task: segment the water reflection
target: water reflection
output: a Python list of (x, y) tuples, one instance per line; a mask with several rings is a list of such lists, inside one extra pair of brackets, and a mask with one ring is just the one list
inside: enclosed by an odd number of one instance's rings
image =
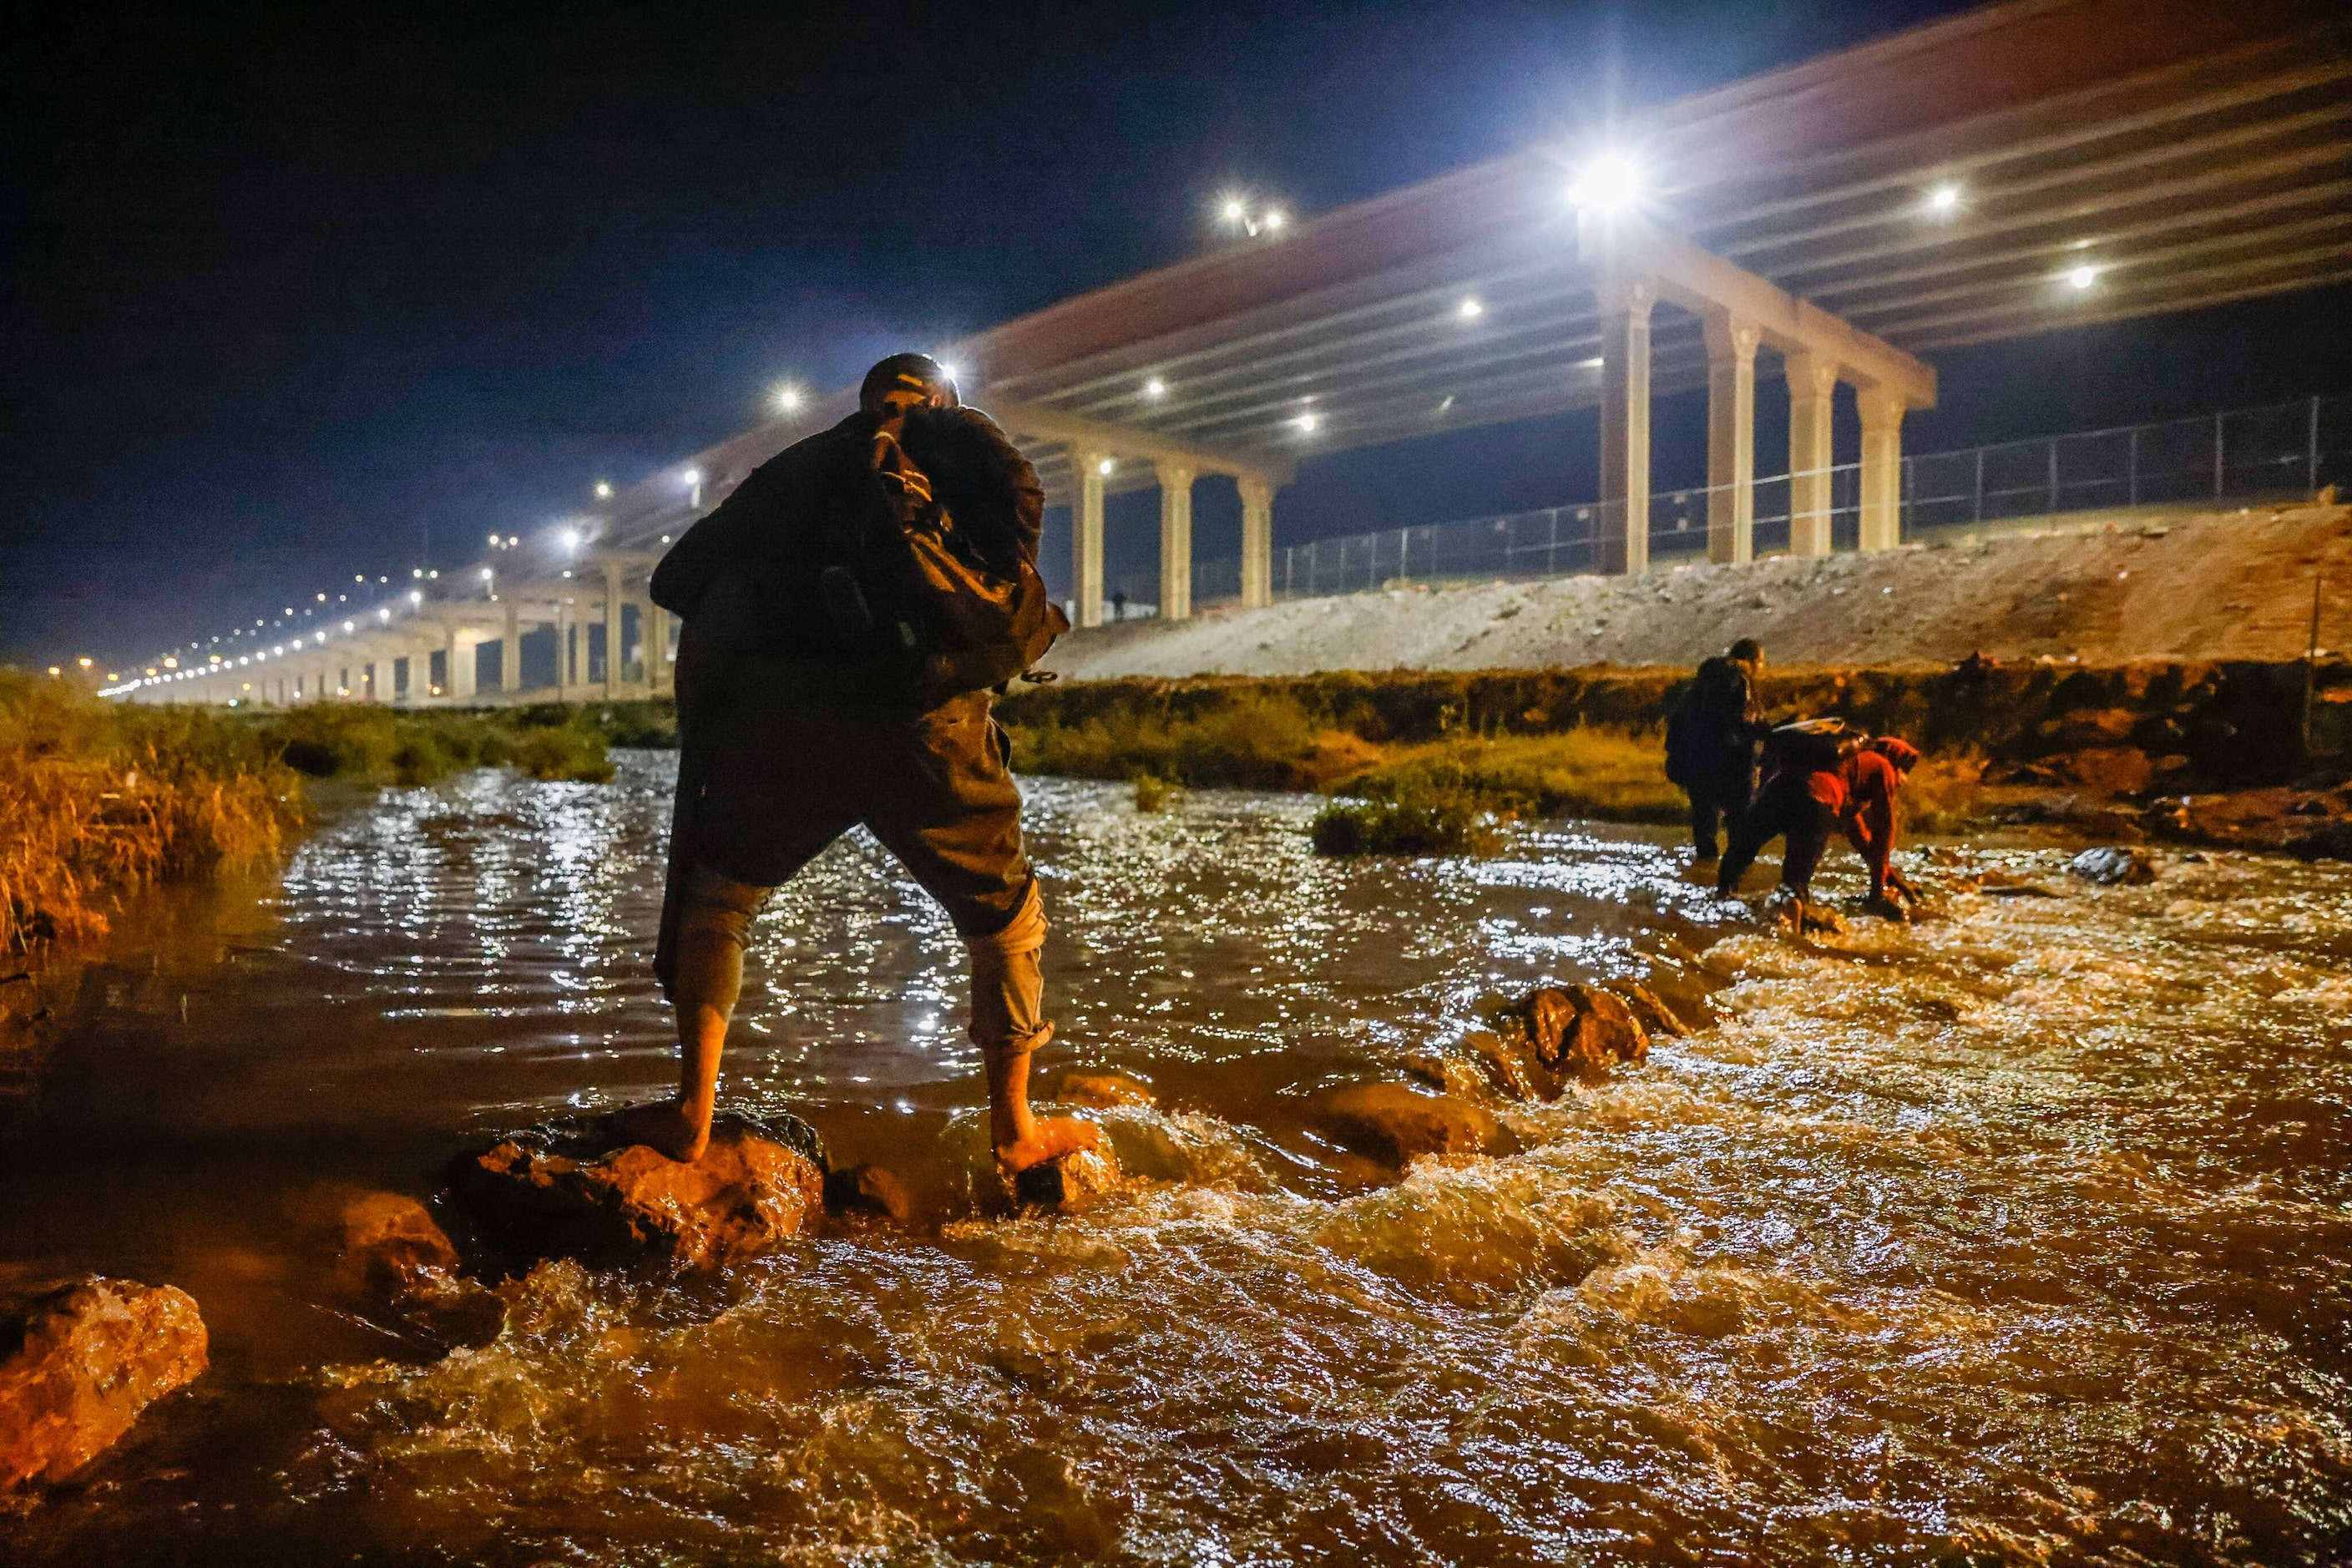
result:
[[(1714, 904), (1644, 836), (1542, 831), (1499, 861), (1332, 864), (1305, 851), (1307, 801), (1202, 793), (1148, 817), (1108, 786), (1034, 783), (1031, 816), (1055, 923), (1048, 966), (1063, 1056), (1152, 1078), (1165, 1104), (1104, 1118), (1141, 1191), (1083, 1222), (950, 1220), (923, 1237), (823, 1240), (714, 1280), (678, 1282), (555, 1268), (515, 1287), (502, 1339), (446, 1358), (331, 1297), (303, 1196), (329, 1179), (420, 1190), (464, 1132), (562, 1105), (653, 1092), (669, 1075), (667, 1021), (646, 984), (667, 760), (633, 756), (609, 790), (478, 775), (350, 812), (302, 849), (258, 929), (226, 900), (160, 909), (88, 990), (35, 1126), (9, 1151), (0, 1233), (19, 1268), (70, 1262), (187, 1283), (215, 1326), (218, 1369), (81, 1487), (0, 1519), (25, 1561), (947, 1562), (1086, 1556), (1147, 1562), (1823, 1561), (2329, 1562), (2352, 1554), (2352, 875), (2237, 857), (2169, 858), (2150, 887), (2085, 889), (2044, 850), (1952, 853), (1946, 878), (1996, 868), (2049, 886), (2056, 899), (1951, 898), (1949, 921), (1800, 950)], [(944, 921), (870, 841), (846, 840), (782, 896), (759, 930), (730, 1091), (809, 1112), (844, 1154), (949, 1170), (976, 1156), (979, 1089), (959, 1010), (961, 950)], [(1301, 1125), (1301, 1090), (1448, 1046), (1528, 982), (1617, 973), (1713, 995), (1721, 1022), (1607, 1085), (1551, 1106), (1502, 1108), (1529, 1152), (1370, 1184)]]

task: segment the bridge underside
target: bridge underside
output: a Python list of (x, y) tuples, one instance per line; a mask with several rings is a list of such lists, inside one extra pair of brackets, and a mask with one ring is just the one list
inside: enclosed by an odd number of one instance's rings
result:
[[(1190, 615), (1192, 487), (1203, 475), (1231, 476), (1243, 501), (1242, 600), (1268, 601), (1274, 495), (1307, 457), (1546, 413), (1600, 407), (1603, 510), (1616, 570), (1646, 566), (1649, 406), (1654, 396), (1706, 386), (1709, 410), (1708, 552), (1716, 561), (1746, 561), (1753, 552), (1755, 378), (1776, 374), (1789, 384), (1790, 550), (1828, 552), (1832, 397), (1846, 383), (1862, 414), (1862, 548), (1893, 545), (1904, 415), (1937, 397), (1925, 352), (2077, 324), (2185, 309), (2352, 279), (2352, 30), (2333, 7), (2297, 0), (2023, 0), (1984, 9), (1663, 107), (1568, 146), (1502, 159), (1297, 224), (1280, 241), (1236, 245), (1076, 298), (947, 347), (972, 401), (997, 415), (1037, 463), (1052, 501), (1072, 509), (1076, 620), (1102, 619), (1104, 499), (1136, 489), (1160, 492), (1161, 616)], [(643, 596), (644, 577), (667, 543), (775, 451), (849, 411), (847, 390), (667, 468), (578, 520), (578, 549), (534, 540), (486, 562), (497, 596), (399, 606), (395, 622), (362, 633), (386, 658), (472, 668), (458, 649), (551, 626), (562, 648), (562, 695), (663, 689), (669, 633)], [(1605, 153), (1643, 172), (1643, 199), (1613, 216), (1570, 198), (1580, 171)], [(348, 682), (349, 650), (281, 653), (272, 683), (301, 663), (307, 693), (384, 696), (385, 681)], [(254, 676), (244, 667), (163, 689), (158, 695), (226, 698)], [(604, 625), (646, 656), (590, 660)], [(442, 683), (454, 700), (470, 672)]]

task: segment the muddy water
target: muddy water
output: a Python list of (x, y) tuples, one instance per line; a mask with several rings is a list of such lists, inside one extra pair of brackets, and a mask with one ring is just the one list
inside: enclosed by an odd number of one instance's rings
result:
[[(432, 1191), (432, 1172), (472, 1132), (653, 1091), (670, 1072), (665, 1017), (645, 983), (668, 759), (637, 755), (608, 789), (479, 775), (354, 806), (305, 846), (280, 883), (148, 906), (87, 984), (37, 1109), (1, 1153), (0, 1250), (11, 1273), (92, 1267), (187, 1286), (215, 1329), (215, 1369), (75, 1486), (0, 1513), (0, 1562), (935, 1563), (1085, 1558), (1155, 1563), (2345, 1562), (2352, 1534), (2352, 874), (2231, 857), (2167, 860), (2152, 887), (2086, 889), (2045, 849), (1949, 852), (1945, 877), (2000, 868), (2058, 897), (1949, 896), (1948, 921), (1803, 951), (1727, 915), (1681, 879), (1660, 836), (1537, 831), (1491, 862), (1322, 864), (1304, 852), (1300, 800), (1203, 793), (1142, 817), (1108, 786), (1034, 783), (1033, 840), (1052, 895), (1055, 1058), (1151, 1078), (1165, 1107), (1105, 1118), (1140, 1190), (1081, 1221), (989, 1221), (962, 1206), (976, 1149), (977, 1064), (959, 1031), (959, 950), (944, 922), (873, 846), (845, 841), (780, 899), (761, 930), (728, 1092), (809, 1115), (843, 1159), (880, 1158), (914, 1175), (935, 1215), (923, 1234), (825, 1238), (704, 1281), (552, 1268), (510, 1288), (503, 1336), (454, 1354), (338, 1291), (320, 1219), (338, 1183)], [(1719, 1025), (1556, 1107), (1502, 1107), (1528, 1152), (1378, 1182), (1301, 1125), (1304, 1091), (1450, 1047), (1495, 999), (1538, 979), (1619, 975), (1714, 1001)]]

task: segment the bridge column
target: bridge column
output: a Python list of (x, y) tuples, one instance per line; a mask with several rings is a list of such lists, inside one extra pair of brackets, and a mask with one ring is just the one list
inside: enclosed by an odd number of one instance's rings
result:
[(554, 689), (557, 701), (569, 700), (572, 679), (572, 637), (573, 617), (571, 603), (559, 597), (554, 606), (553, 620), (555, 652)]
[(1241, 573), (1242, 604), (1244, 608), (1265, 607), (1272, 603), (1271, 529), (1275, 485), (1263, 475), (1244, 474), (1236, 477), (1242, 507), (1242, 542)]
[(669, 614), (647, 597), (640, 605), (641, 637), (645, 649), (644, 657), (646, 679), (648, 696), (656, 696), (668, 689), (671, 675), (668, 667)]
[(1607, 279), (1601, 289), (1602, 355), (1601, 493), (1604, 531), (1612, 511), (1622, 521), (1623, 570), (1631, 576), (1647, 571), (1650, 460), (1651, 317), (1656, 296), (1646, 279)]
[(1790, 518), (1790, 553), (1801, 556), (1821, 556), (1832, 552), (1832, 469), (1833, 466), (1832, 402), (1841, 367), (1819, 354), (1801, 352), (1786, 354), (1784, 368), (1790, 395), (1789, 473)]
[(1860, 549), (1865, 552), (1889, 550), (1900, 543), (1901, 427), (1906, 407), (1899, 395), (1882, 388), (1864, 388), (1857, 398), (1861, 420)]
[(470, 701), (476, 693), (475, 639), (453, 624), (446, 628), (444, 641), (445, 668), (444, 696), (453, 701)]
[(521, 623), (519, 605), (512, 596), (505, 598), (501, 644), (500, 690), (509, 698), (521, 691), (520, 658)]
[(1709, 362), (1708, 430), (1708, 560), (1719, 563), (1746, 563), (1753, 557), (1755, 356), (1761, 338), (1759, 327), (1727, 312), (1710, 312), (1702, 319)]
[(1100, 626), (1103, 618), (1104, 478), (1101, 469), (1107, 455), (1087, 450), (1072, 450), (1076, 489), (1073, 503), (1073, 581), (1077, 610), (1076, 626), (1082, 628)]
[(1192, 540), (1193, 468), (1163, 458), (1154, 464), (1160, 492), (1160, 579), (1159, 613), (1163, 619), (1187, 619), (1192, 614), (1191, 594), (1193, 556)]
[(622, 694), (624, 684), (623, 568), (620, 563), (607, 560), (601, 563), (604, 589), (605, 652), (604, 694), (607, 700), (617, 700)]

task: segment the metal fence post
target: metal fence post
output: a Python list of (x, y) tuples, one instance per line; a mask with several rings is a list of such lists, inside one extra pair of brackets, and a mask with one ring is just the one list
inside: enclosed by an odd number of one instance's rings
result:
[(2307, 458), (2307, 491), (2315, 498), (2318, 489), (2319, 433), (2320, 424), (2320, 398), (2315, 396), (2311, 399), (2308, 413)]
[(2224, 415), (2218, 411), (2214, 417), (2214, 445), (2213, 462), (2214, 495), (2218, 498), (2225, 494)]
[(1984, 496), (1984, 464), (1985, 449), (1979, 446), (1974, 455), (1974, 473), (1973, 521), (1980, 524), (1983, 520)]
[(2059, 466), (2058, 439), (2053, 437), (2048, 443), (2047, 478), (2048, 497), (2046, 513), (2054, 514), (2059, 510)]
[(2141, 426), (2134, 426), (2129, 430), (2127, 443), (2127, 505), (2136, 505), (2137, 500), (2137, 461)]

